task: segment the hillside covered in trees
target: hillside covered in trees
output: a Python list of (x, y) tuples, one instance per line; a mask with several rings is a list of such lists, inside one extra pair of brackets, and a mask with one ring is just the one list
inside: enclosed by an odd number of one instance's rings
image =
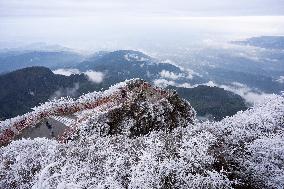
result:
[[(34, 107), (49, 100), (65, 96), (78, 97), (83, 94), (94, 91), (99, 91), (103, 88), (107, 88), (124, 78), (131, 78), (138, 75), (134, 72), (130, 72), (123, 77), (109, 72), (110, 77), (106, 76), (101, 82), (94, 82), (84, 73), (72, 74), (68, 76), (53, 73), (51, 70), (45, 67), (29, 67), (23, 69), (17, 70), (6, 74), (0, 75), (0, 120), (4, 120), (10, 118), (29, 112)], [(205, 86), (199, 86), (194, 88), (170, 87), (175, 90), (176, 90), (180, 96), (188, 100), (189, 100), (197, 112), (197, 116), (203, 116), (212, 117), (213, 120), (219, 120), (226, 116), (230, 116), (241, 110), (245, 110), (247, 107), (242, 97), (220, 88)], [(157, 65), (155, 66), (157, 74), (166, 67), (170, 65), (164, 65), (161, 68)], [(144, 71), (151, 70), (154, 74), (154, 69), (148, 68)], [(131, 62), (126, 64), (126, 67), (135, 63)], [(118, 57), (112, 59), (112, 61), (118, 61)], [(112, 65), (108, 65), (109, 70)], [(149, 77), (147, 81), (152, 81)], [(143, 63), (138, 61), (139, 65)], [(177, 67), (171, 66), (177, 69)]]

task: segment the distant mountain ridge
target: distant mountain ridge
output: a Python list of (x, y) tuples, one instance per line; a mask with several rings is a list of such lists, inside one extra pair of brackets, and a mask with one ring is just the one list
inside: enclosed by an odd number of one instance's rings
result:
[[(277, 80), (283, 75), (283, 64), (284, 56), (282, 51), (269, 49), (263, 50), (258, 49), (256, 52), (251, 54), (250, 49), (246, 52), (239, 51), (239, 46), (234, 49), (224, 49), (220, 51), (220, 49), (205, 49), (196, 54), (184, 53), (182, 59), (177, 59), (181, 64), (189, 62), (191, 70), (184, 69), (170, 63), (170, 61), (161, 61), (148, 56), (138, 51), (128, 50), (120, 50), (111, 52), (105, 51), (99, 51), (93, 54), (87, 55), (66, 50), (50, 51), (10, 51), (0, 52), (0, 74), (30, 66), (43, 66), (51, 69), (76, 68), (82, 71), (97, 69), (105, 73), (109, 81), (112, 80), (113, 84), (119, 81), (132, 78), (142, 78), (150, 81), (164, 79), (164, 82), (174, 82), (178, 85), (190, 82), (191, 85), (205, 83), (211, 80), (221, 84), (229, 84), (233, 82), (243, 83), (254, 90), (259, 90), (266, 93), (274, 93), (279, 94), (283, 87)], [(281, 37), (273, 36), (275, 43), (277, 43), (277, 38), (281, 42)], [(244, 42), (235, 43), (242, 46)], [(171, 57), (164, 57), (167, 59), (172, 59)], [(140, 69), (139, 73), (134, 69)], [(117, 59), (119, 61), (112, 65)], [(256, 38), (261, 41), (261, 37)], [(176, 61), (174, 56), (173, 60)], [(164, 70), (167, 72), (162, 72)]]
[(261, 36), (259, 37), (255, 37), (249, 38), (243, 41), (236, 41), (232, 43), (234, 43), (244, 45), (249, 45), (263, 48), (272, 49), (284, 50), (284, 36)]
[[(76, 97), (84, 93), (101, 90), (103, 88), (107, 88), (114, 84), (115, 79), (110, 80), (107, 78), (101, 83), (92, 83), (85, 74), (73, 74), (69, 76), (58, 75), (53, 73), (50, 69), (43, 67), (29, 67), (6, 74), (0, 76), (0, 117), (2, 120), (26, 113), (30, 111), (32, 107), (36, 106), (40, 103), (44, 102), (55, 97), (68, 96)], [(177, 87), (174, 88), (182, 97), (190, 101), (198, 111), (196, 115), (203, 116), (210, 114), (218, 120), (226, 116), (232, 115), (238, 111), (245, 108), (243, 99), (237, 95), (230, 97), (232, 94), (224, 90), (204, 86), (200, 90), (200, 87), (189, 89)], [(222, 96), (222, 101), (215, 101), (218, 95)], [(209, 97), (206, 100), (201, 98), (205, 96)], [(214, 108), (210, 107), (214, 100)], [(219, 93), (212, 93), (217, 90)], [(118, 77), (118, 81), (122, 79)]]
[(57, 44), (50, 44), (42, 42), (35, 42), (37, 43), (33, 43), (24, 45), (17, 45), (9, 44), (9, 43), (2, 45), (4, 46), (0, 48), (0, 52), (32, 52), (39, 51), (44, 52), (69, 51), (69, 52), (73, 51), (73, 50), (67, 47), (62, 46)]
[[(210, 116), (215, 120), (219, 120), (226, 116), (231, 116), (240, 110), (244, 110), (247, 108), (242, 98), (237, 95), (233, 95), (229, 92), (205, 86), (191, 89), (182, 88), (189, 83), (192, 84), (204, 83), (204, 80), (197, 74), (179, 67), (170, 63), (161, 62), (148, 56), (141, 52), (129, 50), (120, 50), (112, 52), (98, 52), (87, 58), (82, 62), (71, 65), (67, 65), (66, 68), (77, 69), (79, 74), (73, 74), (69, 76), (59, 75), (54, 74), (50, 69), (42, 67), (35, 67), (27, 68), (6, 74), (0, 76), (0, 80), (3, 84), (0, 88), (0, 101), (3, 105), (0, 109), (0, 119), (5, 119), (28, 112), (33, 107), (49, 99), (62, 96), (71, 96), (76, 97), (87, 92), (97, 91), (128, 79), (136, 78), (140, 78), (153, 84), (165, 86), (170, 85), (180, 86), (173, 88), (184, 98), (192, 102), (197, 111), (198, 116)], [(93, 83), (85, 73), (93, 70), (104, 76), (100, 83)], [(52, 53), (51, 58), (46, 62), (41, 62), (42, 58), (37, 63), (52, 65), (48, 63), (52, 60), (52, 56), (55, 60), (57, 56), (61, 56), (62, 52)], [(32, 52), (29, 56), (48, 56), (50, 52), (41, 53), (37, 52)], [(64, 69), (64, 63), (57, 65)], [(19, 56), (26, 56), (27, 54)]]
[[(166, 79), (175, 80), (175, 82), (181, 84), (189, 81), (193, 84), (203, 82), (205, 81), (198, 75), (192, 75), (194, 74), (177, 66), (169, 63), (164, 63), (150, 57), (141, 52), (137, 51), (129, 50), (119, 50), (117, 51), (100, 54), (98, 56), (94, 56), (92, 59), (84, 61), (74, 67), (82, 71), (90, 70), (94, 70), (106, 73), (107, 79), (115, 83), (126, 79), (135, 78), (139, 78), (144, 79), (148, 81), (153, 81), (162, 77), (165, 77)], [(168, 74), (162, 75), (163, 71)]]
[(1, 66), (0, 74), (5, 73), (19, 69), (27, 67), (36, 66), (44, 66), (49, 68), (66, 67), (71, 65), (75, 65), (80, 62), (84, 59), (82, 55), (73, 52), (63, 51), (26, 51), (28, 52), (22, 51), (11, 51), (7, 52), (0, 52), (0, 68)]

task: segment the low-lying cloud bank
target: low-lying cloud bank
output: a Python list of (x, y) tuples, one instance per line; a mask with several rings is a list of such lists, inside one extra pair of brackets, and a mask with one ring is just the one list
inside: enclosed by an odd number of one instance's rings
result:
[(174, 72), (166, 71), (168, 70), (163, 70), (160, 72), (160, 76), (163, 78), (166, 78), (174, 80), (178, 79), (183, 76), (181, 75), (183, 74), (175, 74)]
[(83, 73), (84, 74), (88, 77), (89, 81), (96, 83), (101, 83), (103, 81), (105, 74), (103, 72), (99, 72), (91, 70), (89, 70), (85, 72), (81, 72), (77, 69), (56, 69), (58, 70), (54, 70), (53, 73), (56, 74), (62, 75), (69, 76), (73, 74), (79, 74)]
[(193, 86), (189, 83), (184, 83), (180, 84), (174, 81), (161, 78), (162, 79), (157, 79), (153, 81), (156, 86), (164, 88), (168, 86), (173, 86), (187, 88), (192, 88), (196, 86), (199, 86), (197, 85), (193, 85)]
[(52, 99), (59, 98), (64, 96), (68, 96), (73, 97), (79, 94), (78, 92), (79, 86), (80, 88), (79, 83), (74, 83), (73, 87), (61, 88), (54, 92), (52, 96), (49, 98)]
[(280, 76), (276, 81), (280, 83), (284, 83), (284, 76)]
[(218, 87), (234, 93), (239, 95), (246, 100), (246, 102), (252, 105), (261, 103), (267, 98), (272, 96), (272, 94), (270, 94), (254, 90), (246, 85), (241, 83), (235, 82), (232, 83), (227, 85), (222, 84), (218, 84), (212, 81), (208, 81), (207, 83), (204, 83), (192, 85), (189, 83), (183, 83), (181, 84), (176, 82), (172, 80), (162, 79), (157, 79), (153, 81), (155, 85), (164, 88), (168, 86), (173, 86), (187, 88), (192, 88), (196, 87), (200, 85), (205, 85), (211, 87)]
[(55, 74), (69, 76), (73, 74), (80, 74), (81, 72), (77, 69), (56, 69), (58, 70), (54, 70), (53, 73)]
[(86, 75), (87, 75), (88, 79), (93, 82), (96, 83), (101, 83), (103, 81), (104, 77), (104, 73), (100, 72), (92, 71), (93, 70), (89, 70), (83, 73)]
[(239, 95), (245, 99), (248, 103), (253, 104), (257, 104), (261, 103), (267, 98), (272, 96), (272, 94), (264, 93), (265, 92), (256, 91), (252, 89), (246, 85), (241, 83), (235, 82), (234, 82), (229, 85), (218, 85), (211, 81), (210, 85), (214, 85), (218, 87), (223, 88), (228, 91), (230, 91), (234, 93)]
[(154, 81), (154, 85), (155, 85), (159, 87), (163, 87), (164, 88), (170, 85), (174, 86), (178, 85), (173, 81), (171, 81), (164, 79), (157, 79), (155, 80)]

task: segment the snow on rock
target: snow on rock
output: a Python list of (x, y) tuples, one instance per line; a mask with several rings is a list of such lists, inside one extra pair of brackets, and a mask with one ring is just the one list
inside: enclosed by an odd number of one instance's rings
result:
[(130, 137), (132, 137), (149, 134), (151, 131), (158, 130), (165, 130), (170, 131), (175, 128), (180, 127), (186, 127), (188, 123), (193, 123), (195, 118), (195, 112), (188, 102), (178, 97), (177, 93), (170, 91), (163, 90), (151, 86), (147, 83), (141, 80), (137, 80), (134, 82), (129, 82), (128, 84), (121, 93), (123, 97), (105, 105), (101, 106), (99, 110), (95, 109), (88, 111), (79, 112), (75, 115), (79, 117), (79, 125), (85, 125), (76, 128), (63, 137), (63, 141), (75, 137), (70, 135), (84, 136), (93, 134), (94, 133), (102, 136), (122, 134), (123, 133)]

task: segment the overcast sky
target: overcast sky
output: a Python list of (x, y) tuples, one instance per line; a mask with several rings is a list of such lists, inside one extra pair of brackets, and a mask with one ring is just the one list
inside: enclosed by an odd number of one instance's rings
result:
[(119, 45), (128, 41), (135, 43), (151, 41), (155, 39), (162, 41), (171, 38), (171, 42), (183, 41), (183, 38), (195, 38), (201, 34), (203, 38), (209, 35), (218, 37), (231, 34), (231, 36), (238, 37), (254, 35), (283, 35), (284, 23), (284, 0), (79, 0), (0, 0), (0, 45), (4, 45), (12, 42), (34, 42), (45, 41), (51, 43), (60, 43), (71, 46), (102, 46), (110, 43)]
[(124, 15), (147, 16), (225, 16), (266, 15), (284, 15), (284, 0), (0, 0), (0, 15), (3, 16), (51, 16), (83, 16), (87, 15), (98, 16), (114, 15), (119, 16)]

